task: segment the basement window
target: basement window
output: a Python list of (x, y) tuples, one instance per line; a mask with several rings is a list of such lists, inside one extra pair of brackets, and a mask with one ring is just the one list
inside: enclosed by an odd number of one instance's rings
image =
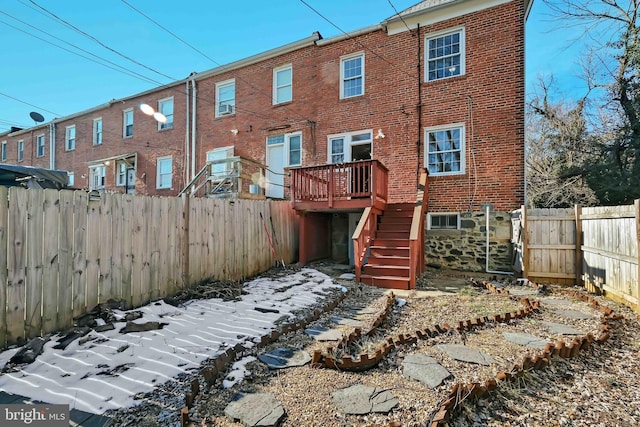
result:
[(460, 227), (460, 218), (459, 214), (455, 213), (448, 213), (439, 214), (428, 213), (428, 230), (458, 230)]

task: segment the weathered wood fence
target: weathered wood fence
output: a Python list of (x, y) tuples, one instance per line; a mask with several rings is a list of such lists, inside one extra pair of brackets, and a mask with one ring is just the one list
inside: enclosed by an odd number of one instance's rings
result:
[[(73, 318), (110, 299), (126, 300), (128, 307), (137, 307), (208, 279), (237, 280), (255, 275), (272, 267), (277, 260), (292, 263), (297, 255), (297, 217), (288, 202), (274, 201), (174, 198), (137, 196), (103, 193), (95, 198), (82, 191), (35, 190), (0, 187), (0, 348), (39, 335), (72, 327)], [(268, 239), (267, 231), (276, 249), (275, 256)]]
[(516, 220), (521, 223), (521, 241), (523, 276), (533, 281), (571, 284), (579, 283), (591, 291), (602, 293), (631, 307), (640, 313), (640, 285), (639, 281), (640, 259), (639, 245), (640, 239), (640, 199), (634, 205), (607, 207), (576, 207), (572, 209), (531, 209), (521, 208)]

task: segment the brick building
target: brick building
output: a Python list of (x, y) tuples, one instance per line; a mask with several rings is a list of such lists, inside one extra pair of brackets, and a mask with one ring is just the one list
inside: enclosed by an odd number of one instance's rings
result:
[[(403, 286), (398, 280), (384, 279), (406, 273), (384, 268), (390, 263), (404, 267), (405, 252), (391, 250), (375, 252), (375, 225), (363, 254), (354, 254), (350, 238), (359, 224), (368, 225), (362, 214), (365, 208), (375, 223), (383, 222), (385, 212), (407, 210), (415, 204), (421, 171), (428, 170), (425, 236), (426, 263), (473, 270), (510, 268), (509, 212), (524, 203), (524, 27), (531, 0), (426, 0), (379, 24), (324, 40), (318, 32), (304, 39), (221, 67), (192, 75), (183, 80), (28, 129), (0, 135), (3, 162), (68, 170), (73, 187), (151, 195), (176, 196), (210, 160), (237, 156), (264, 165), (265, 175), (241, 185), (255, 184), (266, 197), (291, 199), (301, 216), (301, 262), (322, 256), (371, 266), (362, 277), (390, 286)], [(411, 221), (398, 221), (390, 228), (398, 233), (381, 238), (388, 230), (379, 229), (377, 245), (401, 247)], [(157, 122), (139, 110), (142, 103), (167, 116), (167, 123)], [(489, 245), (496, 258), (489, 267)], [(382, 268), (371, 267), (375, 258)]]

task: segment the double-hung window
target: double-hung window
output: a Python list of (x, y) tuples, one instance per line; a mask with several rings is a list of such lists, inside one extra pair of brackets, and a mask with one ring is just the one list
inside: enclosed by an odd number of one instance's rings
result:
[(215, 116), (218, 117), (235, 113), (235, 79), (224, 81), (216, 84), (216, 105)]
[(7, 154), (8, 156), (7, 149), (7, 141), (3, 141), (1, 146), (0, 161), (4, 161), (3, 162), (7, 160)]
[(172, 156), (166, 156), (164, 157), (159, 157), (157, 160), (157, 165), (156, 188), (159, 189), (168, 189), (172, 188)]
[(117, 163), (116, 185), (117, 186), (123, 186), (126, 184), (127, 164), (122, 161)]
[(104, 165), (94, 166), (90, 167), (89, 176), (90, 180), (89, 181), (89, 186), (90, 190), (101, 190), (105, 188), (105, 184), (106, 168)]
[(76, 129), (75, 125), (71, 125), (73, 126), (67, 126), (65, 132), (65, 150), (68, 151), (74, 150), (76, 146)]
[(291, 101), (292, 99), (292, 66), (290, 64), (276, 68), (273, 72), (273, 105)]
[(22, 162), (24, 158), (24, 142), (23, 140), (19, 140), (17, 144), (17, 158), (18, 162)]
[(36, 136), (36, 157), (43, 157), (45, 154), (45, 136), (46, 135), (43, 134)]
[(173, 97), (163, 99), (158, 102), (158, 111), (167, 119), (163, 122), (158, 121), (158, 130), (168, 129), (173, 128), (174, 118), (174, 101)]
[(294, 133), (270, 136), (267, 139), (267, 147), (271, 147), (281, 145), (284, 147), (284, 166), (301, 166), (302, 146), (301, 148), (302, 140), (302, 136), (300, 132), (296, 132)]
[(134, 112), (133, 108), (131, 108), (123, 111), (123, 138), (133, 137), (134, 127)]
[(425, 166), (428, 170), (430, 175), (434, 176), (439, 175), (448, 175), (463, 174), (465, 171), (465, 128), (463, 124), (453, 124), (451, 125), (433, 127), (425, 129)]
[(364, 64), (365, 56), (363, 52), (342, 57), (340, 61), (340, 99), (364, 95), (364, 86), (365, 66)]
[(427, 65), (425, 68), (425, 81), (432, 81), (465, 74), (465, 45), (464, 28), (457, 28), (459, 29), (449, 30), (429, 35), (426, 38), (425, 61)]
[(93, 120), (93, 143), (94, 145), (98, 145), (102, 144), (103, 140), (103, 132), (102, 128), (103, 124), (101, 117)]

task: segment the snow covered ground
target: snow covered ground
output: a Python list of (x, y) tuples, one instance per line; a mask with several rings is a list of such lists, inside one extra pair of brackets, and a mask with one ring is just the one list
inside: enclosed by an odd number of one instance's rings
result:
[[(324, 299), (328, 292), (340, 288), (329, 276), (312, 269), (304, 269), (278, 278), (259, 278), (244, 284), (240, 301), (224, 301), (220, 299), (192, 300), (177, 308), (160, 301), (135, 309), (144, 315), (134, 323), (156, 322), (167, 323), (162, 329), (136, 333), (119, 333), (126, 323), (115, 323), (116, 329), (99, 333), (93, 330), (81, 340), (76, 340), (63, 350), (52, 349), (58, 337), (54, 337), (45, 344), (44, 351), (32, 364), (19, 366), (16, 372), (0, 373), (0, 390), (55, 404), (69, 404), (71, 408), (98, 414), (111, 409), (118, 409), (135, 405), (139, 400), (133, 399), (137, 394), (147, 392), (183, 373), (196, 372), (203, 362), (240, 343), (248, 348), (260, 342), (260, 338), (275, 329), (277, 319), (294, 317), (293, 312), (312, 306)], [(0, 353), (0, 367), (4, 366), (19, 349), (12, 349)], [(115, 315), (123, 317), (127, 313), (114, 310)], [(269, 309), (261, 312), (255, 308)]]

